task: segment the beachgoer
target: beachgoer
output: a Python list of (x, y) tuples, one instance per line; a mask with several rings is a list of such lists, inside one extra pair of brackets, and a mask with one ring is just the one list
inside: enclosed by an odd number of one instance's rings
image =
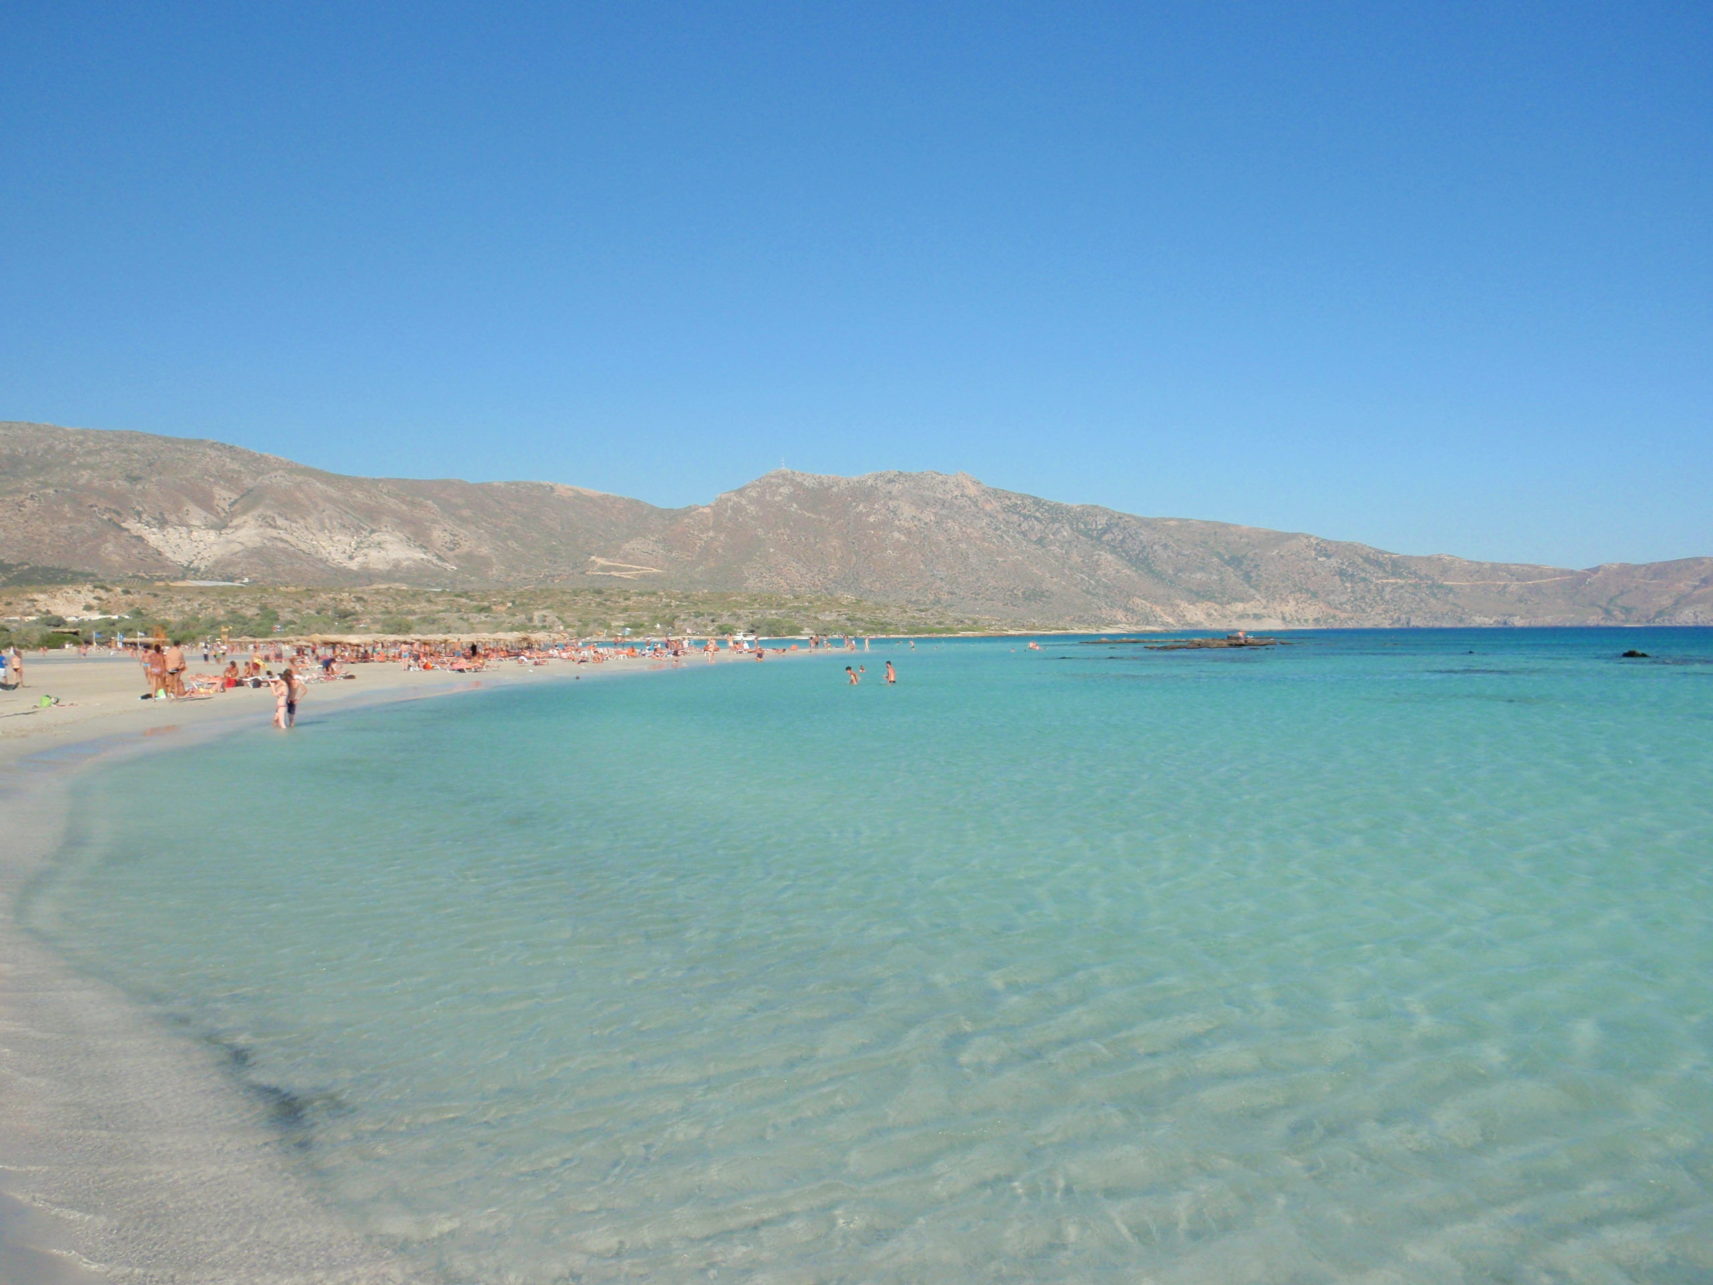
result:
[(288, 667), (277, 676), (270, 675), (270, 686), (274, 693), (276, 702), (272, 725), (286, 731), (294, 725), (298, 692), (297, 682), (293, 671)]
[(845, 668), (848, 678), (849, 685), (858, 685), (860, 682), (860, 677), (852, 666), (847, 665)]
[(896, 683), (896, 672), (893, 664), (889, 659), (884, 666), (885, 684), (892, 685)]
[(169, 642), (163, 653), (166, 677), (166, 689), (170, 697), (179, 697), (184, 695), (183, 675), (186, 669), (185, 657), (181, 648), (176, 642)]
[(0, 689), (9, 688), (9, 666), (10, 662), (9, 653), (0, 649)]
[(148, 691), (151, 696), (163, 697), (166, 693), (166, 663), (164, 653), (159, 643), (150, 645), (143, 658)]
[(10, 679), (12, 690), (22, 689), (23, 683), (24, 667), (22, 653), (15, 644), (10, 650), (9, 659)]

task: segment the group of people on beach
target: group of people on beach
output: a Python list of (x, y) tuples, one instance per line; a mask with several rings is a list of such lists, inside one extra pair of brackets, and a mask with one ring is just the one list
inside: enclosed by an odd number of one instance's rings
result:
[[(239, 645), (210, 639), (199, 644), (204, 661), (224, 662), (223, 670), (193, 675), (185, 643), (159, 637), (125, 644), (115, 650), (138, 659), (145, 684), (144, 698), (162, 700), (201, 699), (239, 687), (269, 688), (277, 698), (273, 725), (290, 729), (309, 682), (354, 678), (349, 666), (373, 663), (399, 664), (408, 672), (480, 673), (499, 663), (539, 666), (557, 662), (598, 665), (620, 657), (681, 666), (694, 648), (714, 662), (723, 649), (712, 637), (698, 647), (689, 638), (595, 641), (460, 643), (419, 639), (296, 643), (281, 640)], [(727, 638), (726, 654), (756, 660), (798, 649), (796, 645), (769, 649), (753, 639)], [(15, 660), (15, 673), (21, 677), (21, 660)]]
[[(798, 650), (800, 643), (769, 647), (749, 637), (582, 640), (478, 643), (405, 639), (352, 642), (267, 640), (241, 643), (209, 638), (194, 645), (158, 635), (152, 639), (114, 639), (105, 649), (107, 654), (134, 657), (145, 684), (143, 700), (202, 700), (236, 688), (269, 689), (275, 698), (273, 725), (289, 731), (310, 682), (354, 678), (348, 667), (370, 663), (394, 663), (410, 671), (440, 671), (459, 674), (479, 673), (501, 663), (536, 666), (557, 662), (591, 666), (622, 659), (678, 667), (699, 652), (710, 664), (721, 657), (759, 661)], [(0, 649), (0, 686), (15, 690), (23, 685), (23, 658), (18, 648)], [(810, 648), (857, 650), (857, 639), (846, 636), (839, 640), (817, 636), (810, 640)], [(191, 652), (200, 650), (202, 660), (222, 668), (193, 673)], [(75, 650), (82, 657), (102, 649), (101, 643), (80, 642)], [(885, 683), (896, 683), (895, 666), (885, 662)], [(859, 671), (846, 666), (851, 684), (860, 682)]]
[(155, 642), (144, 650), (141, 658), (148, 694), (162, 699), (186, 696), (184, 676), (188, 667), (183, 650), (175, 641), (163, 645)]
[[(294, 726), (297, 706), (304, 692), (304, 681), (289, 664), (276, 673), (273, 669), (264, 669), (260, 655), (254, 652), (242, 663), (233, 656), (219, 676), (206, 675), (186, 680), (189, 665), (183, 647), (176, 641), (150, 643), (138, 648), (145, 684), (145, 698), (172, 700), (208, 696), (240, 686), (259, 687), (267, 685), (277, 697), (273, 725), (286, 730)], [(330, 676), (333, 666), (330, 659), (323, 670), (324, 676)], [(210, 648), (204, 647), (205, 659)]]

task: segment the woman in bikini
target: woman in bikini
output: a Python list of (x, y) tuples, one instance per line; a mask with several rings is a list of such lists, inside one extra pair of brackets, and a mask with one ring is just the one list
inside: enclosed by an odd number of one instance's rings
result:
[(299, 690), (295, 674), (289, 667), (281, 671), (280, 675), (272, 680), (271, 685), (275, 695), (276, 703), (272, 725), (287, 731), (294, 725), (297, 701)]
[(145, 675), (149, 694), (155, 696), (167, 691), (167, 669), (166, 660), (161, 646), (157, 643), (152, 645), (144, 656)]

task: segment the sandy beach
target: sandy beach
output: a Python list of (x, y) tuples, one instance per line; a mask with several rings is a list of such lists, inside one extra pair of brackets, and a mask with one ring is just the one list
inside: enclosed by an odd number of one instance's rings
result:
[[(397, 664), (353, 665), (354, 678), (311, 685), (292, 733), (270, 728), (274, 699), (268, 689), (237, 688), (203, 700), (144, 701), (140, 668), (131, 658), (28, 656), (23, 689), (0, 692), (0, 1051), (0, 1280), (10, 1285), (73, 1285), (101, 1281), (211, 1285), (244, 1282), (376, 1285), (410, 1280), (412, 1275), (327, 1212), (296, 1173), (269, 1118), (269, 1103), (240, 1091), (220, 1052), (165, 1029), (112, 987), (78, 975), (19, 927), (18, 899), (63, 839), (71, 779), (94, 765), (163, 747), (183, 748), (229, 735), (314, 736), (314, 722), (339, 709), (470, 692), (499, 685), (600, 680), (666, 668), (660, 660), (620, 658), (598, 665), (500, 663), (482, 674), (406, 670)], [(721, 663), (755, 662), (722, 652)]]

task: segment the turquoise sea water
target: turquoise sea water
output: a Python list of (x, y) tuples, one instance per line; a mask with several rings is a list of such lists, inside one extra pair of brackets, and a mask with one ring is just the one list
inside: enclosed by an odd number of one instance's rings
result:
[(1334, 1282), (1707, 1281), (1713, 1265), (1713, 629), (1289, 633), (1293, 647), (1237, 653), (985, 641), (876, 646), (862, 687), (845, 687), (841, 659), (721, 666), (621, 681), (569, 682), (305, 719), (295, 735), (263, 734), (121, 764), (83, 784), (74, 843), (26, 904), (30, 922), (68, 955), (229, 1052), (234, 1074), (270, 1097), (297, 1163), (371, 1234), (450, 1283), (602, 1280)]

